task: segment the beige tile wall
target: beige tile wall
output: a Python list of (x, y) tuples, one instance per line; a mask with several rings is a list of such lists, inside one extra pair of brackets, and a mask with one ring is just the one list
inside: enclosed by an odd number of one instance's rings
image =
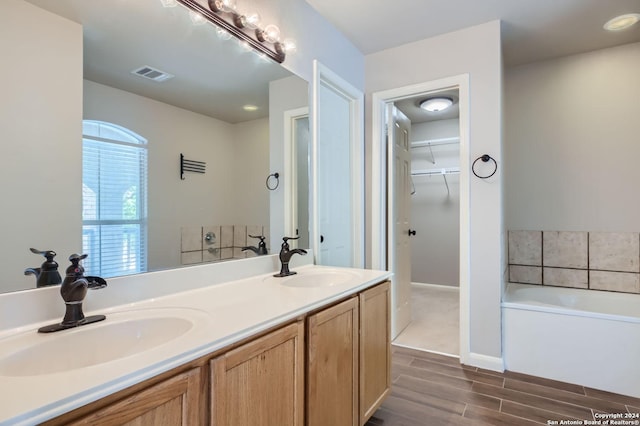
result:
[(517, 230), (508, 232), (509, 281), (513, 282), (632, 293), (640, 293), (640, 233), (589, 232), (571, 231), (523, 231)]
[(268, 227), (260, 225), (213, 225), (194, 227), (181, 227), (181, 260), (183, 265), (226, 260), (234, 258), (243, 258), (255, 256), (251, 250), (242, 251), (242, 248), (249, 245), (257, 247), (259, 240), (247, 237), (250, 235), (265, 235), (268, 247)]

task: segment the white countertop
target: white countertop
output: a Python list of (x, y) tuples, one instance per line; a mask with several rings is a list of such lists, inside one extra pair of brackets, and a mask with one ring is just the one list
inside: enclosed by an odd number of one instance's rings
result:
[[(121, 312), (131, 311), (185, 308), (198, 311), (198, 325), (182, 336), (147, 351), (105, 363), (57, 373), (16, 377), (0, 376), (0, 425), (32, 425), (55, 417), (208, 354), (305, 313), (360, 291), (390, 277), (390, 272), (360, 269), (340, 268), (350, 273), (351, 278), (335, 285), (320, 287), (289, 287), (281, 284), (283, 279), (271, 278), (273, 272), (181, 292), (90, 311), (85, 308), (85, 315), (105, 314), (108, 318), (101, 323), (87, 325), (82, 328), (117, 320)], [(33, 333), (33, 339), (54, 339), (65, 331), (45, 335), (36, 333), (37, 328), (52, 322), (48, 320), (0, 332), (0, 342), (17, 333)], [(336, 268), (308, 265), (294, 269), (301, 275), (332, 271)], [(81, 358), (84, 349), (80, 347), (69, 347), (69, 356)], [(42, 352), (42, 362), (47, 363), (47, 354)], [(97, 294), (89, 293), (88, 297), (99, 298)], [(1, 358), (10, 354), (2, 353)]]

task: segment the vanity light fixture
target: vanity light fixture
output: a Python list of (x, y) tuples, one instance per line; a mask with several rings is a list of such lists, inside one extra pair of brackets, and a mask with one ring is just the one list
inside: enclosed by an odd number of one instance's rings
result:
[(438, 112), (446, 109), (453, 105), (453, 99), (446, 97), (432, 97), (434, 98), (429, 98), (425, 100), (421, 101), (419, 105), (421, 109), (423, 109), (429, 112)]
[(631, 27), (640, 21), (640, 13), (631, 13), (618, 16), (606, 22), (603, 27), (605, 30), (612, 31), (621, 31), (627, 29)]
[(295, 45), (290, 39), (280, 43), (280, 29), (274, 25), (267, 25), (263, 29), (260, 25), (260, 15), (256, 13), (241, 14), (237, 9), (235, 0), (208, 0), (209, 10), (196, 0), (175, 0), (195, 14), (201, 15), (203, 19), (212, 23), (220, 29), (234, 36), (254, 49), (280, 64), (284, 61), (286, 53), (295, 50)]

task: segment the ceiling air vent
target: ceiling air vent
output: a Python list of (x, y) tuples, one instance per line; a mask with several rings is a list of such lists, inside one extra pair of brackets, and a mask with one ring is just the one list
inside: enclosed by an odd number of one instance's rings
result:
[(174, 75), (164, 72), (149, 66), (144, 66), (132, 71), (132, 73), (140, 76), (157, 82), (161, 82), (169, 79), (174, 77)]

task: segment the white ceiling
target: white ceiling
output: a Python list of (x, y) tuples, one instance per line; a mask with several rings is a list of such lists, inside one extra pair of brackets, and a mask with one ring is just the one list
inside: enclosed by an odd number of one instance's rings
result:
[[(26, 0), (83, 25), (85, 75), (88, 79), (233, 123), (264, 117), (268, 114), (268, 81), (292, 75), (281, 66), (242, 49), (235, 40), (221, 41), (211, 25), (193, 26), (184, 7), (162, 8), (159, 0), (110, 0), (106, 8), (104, 0)], [(640, 25), (621, 33), (609, 33), (602, 29), (603, 22), (621, 13), (640, 12), (640, 0), (389, 0), (306, 0), (339, 29), (365, 54), (497, 19), (503, 20), (503, 45), (506, 64), (513, 65), (633, 42), (640, 41)], [(151, 66), (177, 76), (163, 83), (148, 81), (131, 74), (132, 70), (142, 66)], [(260, 109), (254, 113), (241, 110), (244, 104), (256, 104)]]
[(611, 18), (626, 13), (640, 13), (640, 0), (346, 0), (305, 0), (352, 41), (358, 49), (367, 54), (498, 19), (502, 21), (503, 52), (506, 65), (516, 65), (640, 41), (640, 24), (628, 30), (616, 33), (606, 32), (601, 26)]
[[(395, 106), (408, 117), (412, 124), (451, 119), (459, 118), (459, 89), (447, 89), (405, 98), (394, 102)], [(436, 112), (432, 112), (426, 111), (420, 108), (420, 103), (425, 100), (434, 97), (446, 97), (453, 100), (455, 104), (444, 110)]]

